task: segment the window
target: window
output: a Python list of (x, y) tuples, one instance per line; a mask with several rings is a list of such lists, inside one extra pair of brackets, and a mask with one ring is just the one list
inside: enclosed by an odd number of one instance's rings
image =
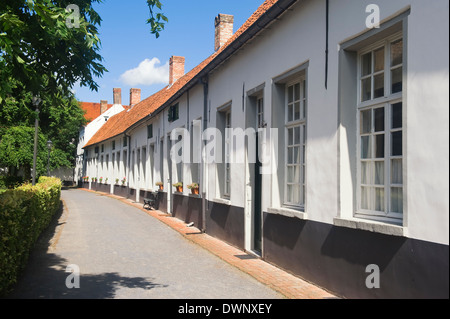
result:
[(359, 64), (358, 68), (360, 93), (358, 107), (358, 158), (358, 203), (357, 214), (378, 218), (402, 219), (403, 209), (403, 103), (402, 99), (403, 81), (403, 41), (400, 33), (387, 38), (358, 53)]
[(112, 150), (115, 150), (116, 149), (116, 145), (115, 141), (112, 141)]
[(168, 115), (168, 120), (169, 122), (173, 122), (179, 119), (179, 104), (177, 103), (169, 108)]
[(101, 151), (103, 154), (104, 150), (104, 144), (102, 144), (101, 147)]
[(301, 79), (286, 86), (286, 112), (285, 125), (286, 135), (285, 159), (286, 163), (285, 178), (285, 204), (289, 206), (294, 206), (304, 208), (305, 200), (305, 180), (306, 166), (305, 162), (306, 144), (306, 116), (307, 108), (306, 85), (306, 80), (303, 76)]
[(151, 124), (147, 126), (147, 135), (148, 139), (154, 138), (153, 137), (153, 124)]
[(225, 163), (224, 190), (224, 197), (230, 197), (230, 181), (231, 177), (230, 173), (231, 149), (231, 109), (225, 112)]
[(97, 147), (99, 146), (95, 147), (95, 154), (98, 154), (99, 152), (99, 147)]
[(123, 147), (127, 147), (128, 143), (127, 144), (128, 140), (126, 136), (123, 138)]
[(264, 116), (264, 100), (262, 97), (257, 99), (257, 123), (259, 128), (261, 128), (265, 127)]

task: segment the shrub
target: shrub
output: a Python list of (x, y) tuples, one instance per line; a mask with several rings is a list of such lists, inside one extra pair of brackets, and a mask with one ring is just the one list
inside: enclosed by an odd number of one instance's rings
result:
[(53, 217), (60, 207), (61, 182), (58, 178), (41, 177), (35, 187), (29, 184), (23, 185), (15, 189), (0, 192), (0, 295), (6, 294), (16, 282), (20, 273), (26, 265), (30, 253), (39, 236), (42, 232), (50, 223)]

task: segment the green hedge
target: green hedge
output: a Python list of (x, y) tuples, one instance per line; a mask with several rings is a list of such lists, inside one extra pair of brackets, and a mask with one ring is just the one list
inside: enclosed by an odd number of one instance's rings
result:
[(16, 282), (19, 275), (26, 265), (30, 253), (39, 236), (42, 232), (50, 223), (53, 217), (60, 207), (61, 182), (58, 178), (41, 177), (35, 186), (28, 184), (23, 185), (15, 189), (0, 192), (0, 295), (5, 295)]

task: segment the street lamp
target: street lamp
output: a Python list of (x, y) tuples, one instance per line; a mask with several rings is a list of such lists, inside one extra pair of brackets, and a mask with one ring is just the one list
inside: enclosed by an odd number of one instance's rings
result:
[(36, 109), (35, 120), (35, 126), (34, 147), (33, 164), (32, 181), (32, 185), (36, 185), (36, 163), (37, 153), (38, 135), (39, 115), (39, 104), (40, 104), (42, 100), (38, 96), (34, 96), (32, 100), (33, 104), (34, 105)]
[(49, 178), (50, 174), (50, 153), (52, 146), (53, 145), (51, 140), (49, 140), (47, 141), (48, 155), (47, 171), (47, 175)]

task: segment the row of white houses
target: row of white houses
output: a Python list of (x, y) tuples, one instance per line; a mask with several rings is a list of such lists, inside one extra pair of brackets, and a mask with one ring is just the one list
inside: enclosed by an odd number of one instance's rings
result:
[[(80, 163), (79, 178), (88, 176), (89, 181), (84, 186), (142, 201), (158, 188), (157, 182), (164, 183), (164, 189), (158, 193), (158, 208), (196, 226), (205, 232), (344, 297), (357, 298), (448, 298), (449, 193), (448, 172), (449, 141), (448, 40), (449, 4), (447, 0), (370, 0), (267, 0), (234, 35), (232, 15), (216, 16), (216, 52), (190, 72), (184, 74), (184, 58), (172, 56), (170, 85), (159, 92), (109, 119), (84, 146), (84, 156)], [(368, 269), (379, 269), (379, 287), (367, 286)], [(199, 183), (200, 195), (193, 195), (187, 186), (192, 183)], [(179, 193), (172, 184), (183, 182), (183, 190)]]

